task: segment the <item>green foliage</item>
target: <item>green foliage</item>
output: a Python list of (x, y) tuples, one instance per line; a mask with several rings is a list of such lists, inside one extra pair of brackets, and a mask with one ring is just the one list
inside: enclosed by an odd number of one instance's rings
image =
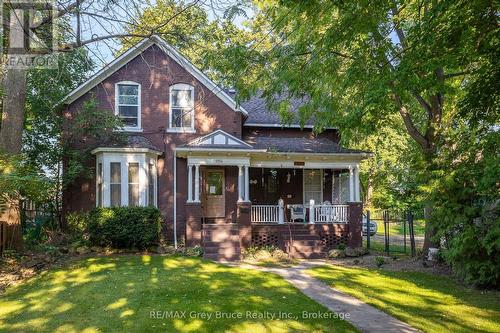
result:
[(498, 179), (500, 179), (498, 147), (500, 143), (500, 135), (498, 131), (486, 129), (483, 133), (467, 131), (460, 134), (458, 144), (448, 147), (443, 153), (441, 169), (436, 172), (433, 185), (429, 190), (433, 198), (434, 206), (432, 223), (438, 228), (438, 236), (446, 240), (446, 247), (443, 251), (444, 259), (451, 264), (454, 270), (469, 283), (481, 286), (500, 287), (500, 226), (498, 192)]
[(199, 257), (203, 256), (204, 251), (202, 250), (204, 249), (199, 246), (196, 246), (192, 247), (188, 247), (184, 248), (183, 253), (185, 255), (189, 257)]
[[(160, 211), (154, 207), (116, 207), (112, 208), (96, 208), (89, 213), (84, 215), (85, 223), (85, 231), (91, 244), (99, 246), (110, 246), (114, 248), (133, 248), (144, 249), (159, 242), (161, 218)], [(79, 226), (82, 221), (76, 218), (72, 220)]]
[[(182, 52), (188, 59), (210, 77), (220, 84), (229, 86), (233, 81), (230, 74), (234, 57), (228, 56), (245, 48), (246, 45), (252, 41), (254, 36), (248, 31), (239, 28), (228, 19), (224, 20), (218, 18), (209, 19), (206, 8), (201, 4), (191, 4), (170, 0), (157, 0), (142, 12), (133, 26), (128, 30), (132, 34), (146, 35), (152, 33), (159, 35)], [(141, 38), (130, 38), (123, 42), (123, 51), (135, 43)], [(235, 6), (227, 17), (232, 18), (238, 11)]]
[(51, 180), (47, 177), (39, 170), (26, 162), (26, 158), (22, 155), (12, 155), (0, 152), (0, 213), (6, 203), (10, 200), (19, 200), (20, 197), (36, 202), (42, 202), (53, 191)]
[(126, 140), (125, 134), (117, 129), (122, 128), (123, 124), (121, 120), (111, 112), (105, 111), (97, 108), (97, 103), (96, 99), (90, 99), (85, 101), (82, 108), (75, 116), (74, 120), (69, 125), (68, 135), (64, 139), (64, 155), (67, 160), (63, 180), (63, 186), (67, 186), (73, 182), (79, 177), (88, 178), (92, 176), (92, 170), (88, 168), (86, 162), (92, 157), (91, 152), (97, 145), (116, 145), (122, 143)]
[(377, 267), (381, 267), (385, 262), (385, 258), (380, 256), (378, 256), (375, 258), (375, 262), (377, 266)]

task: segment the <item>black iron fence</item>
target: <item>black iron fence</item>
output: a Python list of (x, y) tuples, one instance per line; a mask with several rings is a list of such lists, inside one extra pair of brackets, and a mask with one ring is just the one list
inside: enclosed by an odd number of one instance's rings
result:
[(394, 253), (405, 253), (415, 257), (418, 249), (423, 241), (423, 220), (419, 219), (417, 225), (417, 231), (416, 233), (414, 213), (411, 211), (394, 211), (384, 210), (375, 212), (367, 211), (363, 219), (363, 235), (365, 239), (365, 246), (369, 249), (386, 252), (387, 254)]

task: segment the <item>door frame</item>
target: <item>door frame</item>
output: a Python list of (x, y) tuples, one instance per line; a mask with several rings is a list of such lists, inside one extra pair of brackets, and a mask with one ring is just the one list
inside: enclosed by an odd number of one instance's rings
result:
[[(212, 167), (208, 166), (202, 169), (202, 192), (201, 194), (202, 206), (204, 217), (211, 218), (226, 218), (226, 182), (225, 175), (226, 177), (225, 168), (217, 167)], [(207, 173), (215, 171), (222, 173), (222, 185), (221, 187), (222, 191), (222, 195), (223, 208), (220, 216), (210, 216), (207, 214), (208, 210), (207, 203), (208, 196), (207, 189)]]

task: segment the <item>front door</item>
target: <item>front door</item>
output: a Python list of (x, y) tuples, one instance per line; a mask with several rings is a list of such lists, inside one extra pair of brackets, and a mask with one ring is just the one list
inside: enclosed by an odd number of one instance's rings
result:
[(209, 168), (204, 170), (203, 177), (203, 191), (202, 195), (203, 199), (204, 216), (209, 218), (220, 217), (225, 217), (225, 184), (224, 169), (211, 169)]

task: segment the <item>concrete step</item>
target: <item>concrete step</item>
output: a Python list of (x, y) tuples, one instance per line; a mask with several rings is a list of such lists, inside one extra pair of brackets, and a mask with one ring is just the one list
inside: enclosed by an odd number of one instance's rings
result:
[(205, 240), (203, 242), (203, 247), (219, 247), (223, 248), (232, 247), (238, 246), (239, 248), (240, 244), (239, 239), (238, 239), (234, 241), (229, 240), (225, 240), (220, 242), (215, 241)]
[(214, 242), (218, 243), (223, 242), (239, 242), (239, 235), (229, 235), (222, 233), (217, 233), (219, 234), (206, 235), (204, 234), (202, 238), (204, 243), (205, 242)]
[(239, 253), (238, 255), (228, 256), (217, 254), (209, 254), (205, 253), (203, 257), (205, 259), (217, 261), (237, 261), (241, 259)]
[(286, 243), (291, 244), (292, 244), (295, 246), (307, 247), (314, 246), (322, 247), (323, 246), (323, 242), (321, 240), (301, 239), (295, 239), (294, 237), (293, 241), (287, 240), (286, 239)]
[(241, 253), (241, 251), (239, 247), (235, 248), (236, 247), (230, 248), (224, 248), (210, 247), (208, 248), (204, 247), (203, 250), (204, 250), (204, 254), (217, 254), (222, 256), (231, 257), (237, 255), (239, 256)]

